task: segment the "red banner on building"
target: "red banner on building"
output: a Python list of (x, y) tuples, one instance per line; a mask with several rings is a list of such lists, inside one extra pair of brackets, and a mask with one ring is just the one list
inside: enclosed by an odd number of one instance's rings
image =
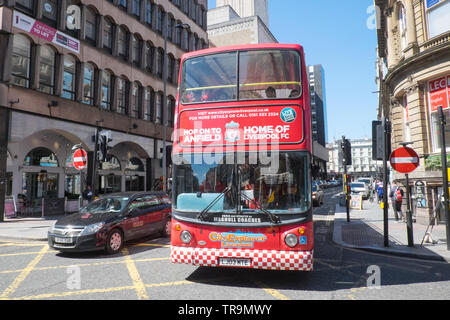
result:
[(437, 111), (437, 106), (442, 106), (444, 110), (449, 107), (449, 101), (448, 94), (449, 88), (448, 84), (450, 77), (443, 77), (429, 82), (429, 100), (431, 112)]
[(182, 146), (219, 146), (242, 145), (271, 144), (297, 144), (302, 142), (304, 138), (303, 129), (303, 111), (301, 107), (294, 105), (285, 106), (248, 107), (208, 109), (188, 110), (181, 112), (179, 121), (178, 140)]

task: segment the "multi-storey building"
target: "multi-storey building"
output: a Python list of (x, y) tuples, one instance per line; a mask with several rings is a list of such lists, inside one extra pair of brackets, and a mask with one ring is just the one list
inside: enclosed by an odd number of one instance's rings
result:
[(307, 68), (309, 86), (310, 88), (311, 114), (311, 125), (313, 145), (313, 174), (314, 178), (325, 178), (327, 175), (327, 163), (329, 160), (326, 148), (327, 138), (327, 121), (326, 98), (325, 75), (323, 65), (314, 65)]
[[(366, 138), (364, 139), (360, 139), (350, 140), (351, 145), (352, 165), (347, 166), (347, 173), (351, 174), (353, 178), (364, 177), (379, 177), (382, 169), (382, 162), (372, 160), (372, 140)], [(344, 173), (342, 162), (341, 139), (327, 144), (327, 146), (329, 153), (328, 174), (332, 176), (340, 175)]]
[[(442, 179), (440, 157), (441, 146), (439, 121), (437, 107), (442, 105), (447, 119), (446, 132), (447, 152), (450, 151), (450, 93), (450, 0), (374, 0), (379, 12), (378, 27), (378, 52), (380, 64), (380, 97), (379, 118), (385, 117), (392, 121), (392, 149), (398, 148), (402, 142), (411, 142), (411, 146), (420, 156), (420, 167), (410, 175), (410, 188), (414, 197), (418, 186), (423, 182), (425, 186), (425, 199), (422, 198), (423, 187), (420, 188), (420, 201), (413, 202), (413, 207), (417, 207), (416, 218), (419, 223), (428, 223), (433, 214), (438, 192), (442, 189)], [(405, 183), (405, 176), (394, 172), (393, 178)]]
[[(72, 146), (80, 143), (88, 152), (88, 166), (82, 173), (83, 187), (93, 183), (98, 193), (135, 190), (149, 190), (165, 169), (161, 165), (163, 138), (170, 144), (172, 133), (180, 57), (184, 52), (208, 47), (206, 28), (207, 0), (6, 0), (0, 2), (0, 123), (8, 129), (0, 131), (0, 142), (8, 148), (0, 148), (0, 179), (5, 179), (6, 184), (1, 183), (0, 193), (17, 197), (20, 193), (38, 206), (39, 199), (61, 197), (80, 193), (79, 174), (72, 166)], [(108, 161), (100, 163), (95, 171), (92, 159), (95, 147), (92, 137), (99, 128), (110, 131), (111, 140)], [(164, 34), (167, 34), (167, 105), (164, 105)], [(163, 136), (164, 123), (168, 126), (167, 135)]]
[(278, 42), (270, 31), (269, 26), (268, 0), (216, 0), (216, 8), (208, 10), (208, 38), (211, 47), (245, 44), (272, 43)]

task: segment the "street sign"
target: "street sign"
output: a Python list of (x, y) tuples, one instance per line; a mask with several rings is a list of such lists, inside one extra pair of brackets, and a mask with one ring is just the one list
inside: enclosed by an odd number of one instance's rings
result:
[(397, 149), (392, 153), (390, 157), (390, 161), (392, 168), (396, 171), (400, 173), (405, 173), (405, 174), (413, 172), (419, 165), (419, 158), (417, 154), (413, 149), (406, 147), (401, 148)]
[(74, 154), (73, 157), (73, 166), (78, 170), (82, 170), (86, 167), (87, 161), (87, 154), (85, 150), (83, 149), (77, 149)]

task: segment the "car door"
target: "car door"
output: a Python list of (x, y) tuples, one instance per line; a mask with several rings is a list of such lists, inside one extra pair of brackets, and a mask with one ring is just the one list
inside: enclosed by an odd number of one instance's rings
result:
[(145, 235), (150, 234), (158, 230), (161, 222), (163, 213), (162, 212), (162, 203), (157, 195), (148, 195), (144, 197), (145, 205), (144, 221), (143, 232)]
[[(123, 223), (125, 233), (126, 240), (138, 238), (144, 233), (145, 220), (146, 206), (146, 202), (144, 197), (138, 197), (133, 200), (130, 203), (127, 210), (125, 219)], [(134, 211), (134, 213), (130, 215), (128, 214)]]
[(172, 208), (171, 200), (170, 200), (168, 196), (163, 194), (164, 195), (160, 195), (161, 207), (162, 218), (161, 219), (160, 229), (162, 229), (165, 225), (166, 220), (171, 218)]

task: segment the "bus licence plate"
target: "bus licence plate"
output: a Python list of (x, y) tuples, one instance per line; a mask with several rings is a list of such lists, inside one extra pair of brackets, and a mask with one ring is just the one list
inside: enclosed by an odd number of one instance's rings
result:
[(71, 243), (73, 242), (72, 238), (65, 238), (55, 237), (54, 241), (57, 243)]
[(251, 267), (251, 260), (249, 259), (231, 258), (219, 258), (219, 265), (222, 266), (230, 266), (247, 267)]

